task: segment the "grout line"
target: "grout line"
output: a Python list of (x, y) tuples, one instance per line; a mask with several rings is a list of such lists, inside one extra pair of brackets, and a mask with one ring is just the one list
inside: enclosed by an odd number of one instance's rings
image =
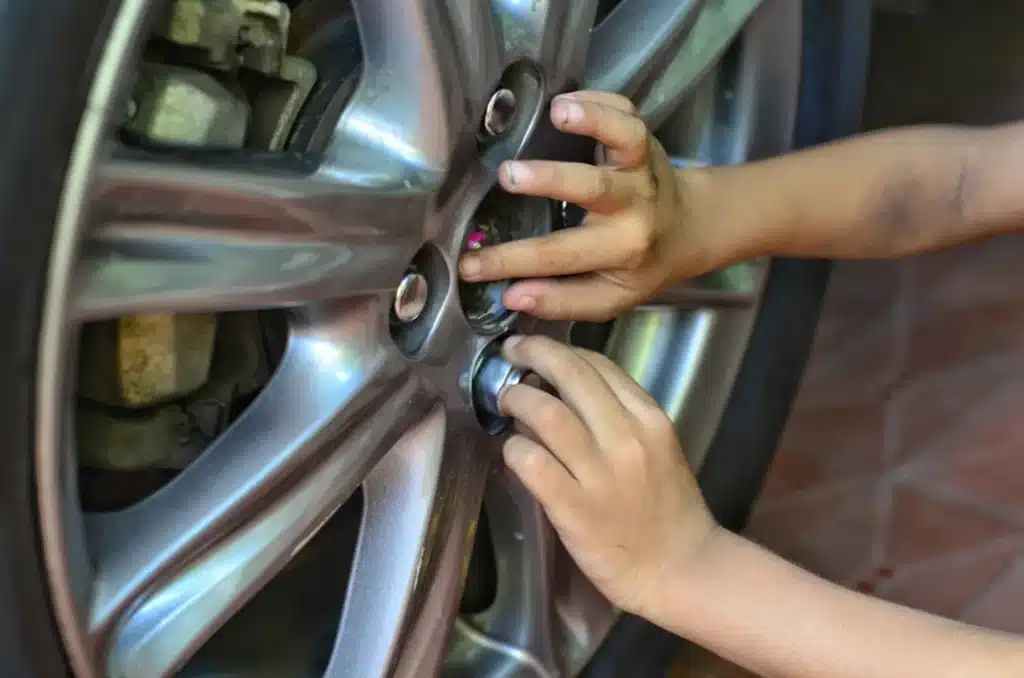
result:
[(986, 589), (960, 611), (958, 617), (962, 619), (969, 617), (975, 612), (984, 604), (993, 599), (1002, 589), (1006, 588), (1011, 580), (1018, 575), (1024, 573), (1024, 557), (1019, 557), (1015, 562), (1010, 564), (1007, 568), (994, 579)]

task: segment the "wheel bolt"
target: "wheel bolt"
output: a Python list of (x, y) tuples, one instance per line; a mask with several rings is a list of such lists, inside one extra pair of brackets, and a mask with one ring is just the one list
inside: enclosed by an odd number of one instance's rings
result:
[(417, 319), (425, 309), (428, 297), (428, 285), (425, 276), (419, 273), (411, 271), (405, 274), (398, 287), (395, 297), (393, 309), (396, 317), (402, 322), (411, 322)]
[(511, 422), (510, 418), (504, 416), (500, 411), (499, 397), (505, 389), (521, 382), (530, 372), (511, 365), (500, 353), (500, 342), (494, 342), (487, 348), (474, 376), (472, 389), (473, 400), (476, 407), (478, 416), (488, 433), (499, 435), (506, 431)]
[(498, 136), (505, 133), (511, 126), (516, 110), (516, 98), (514, 93), (506, 88), (501, 88), (494, 93), (488, 103), (484, 114), (483, 127), (485, 133), (491, 136)]

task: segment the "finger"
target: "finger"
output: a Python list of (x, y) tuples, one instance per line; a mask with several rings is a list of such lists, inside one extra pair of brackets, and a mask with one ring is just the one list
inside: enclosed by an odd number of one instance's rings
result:
[(553, 102), (550, 115), (552, 123), (560, 130), (568, 133), (592, 137), (614, 154), (615, 163), (624, 167), (639, 167), (644, 164), (648, 151), (647, 139), (648, 133), (646, 125), (638, 118), (620, 110), (591, 101), (568, 98), (558, 98)]
[(652, 396), (618, 365), (611, 359), (603, 354), (585, 349), (577, 348), (577, 352), (595, 368), (602, 376), (622, 403), (637, 417), (642, 417), (653, 408), (661, 410), (660, 406)]
[(538, 442), (548, 449), (576, 479), (588, 476), (594, 460), (595, 442), (578, 416), (560, 399), (539, 389), (520, 384), (506, 390), (501, 397), (502, 412), (520, 422), (537, 437)]
[(504, 443), (503, 454), (506, 464), (525, 486), (549, 512), (553, 511), (558, 512), (573, 511), (578, 502), (579, 485), (551, 453), (539, 444), (521, 435), (513, 435)]
[(510, 193), (545, 197), (578, 205), (590, 212), (608, 214), (627, 206), (639, 199), (650, 199), (653, 195), (652, 186), (647, 176), (639, 172), (617, 171), (613, 168), (576, 163), (536, 160), (532, 161), (512, 161), (503, 163), (499, 176), (499, 180), (503, 188)]
[(623, 429), (630, 422), (624, 417), (626, 411), (609, 386), (595, 369), (570, 347), (540, 335), (525, 337), (512, 337), (505, 341), (502, 350), (507, 360), (517, 366), (531, 369), (556, 389), (560, 398), (580, 418), (594, 440), (618, 439)]
[(638, 298), (637, 292), (614, 283), (601, 275), (590, 274), (567, 279), (532, 279), (515, 283), (504, 294), (503, 302), (508, 309), (528, 313), (536, 317), (553, 320), (577, 320), (599, 322), (610, 320), (634, 305)]
[(636, 116), (637, 109), (634, 103), (628, 98), (620, 94), (601, 90), (580, 90), (572, 92), (566, 93), (557, 96), (554, 100), (571, 100), (588, 101), (613, 108), (632, 116)]
[(612, 223), (556, 231), (552, 234), (483, 248), (463, 255), (460, 261), (460, 274), (466, 281), (482, 281), (567, 275), (621, 266), (623, 232)]

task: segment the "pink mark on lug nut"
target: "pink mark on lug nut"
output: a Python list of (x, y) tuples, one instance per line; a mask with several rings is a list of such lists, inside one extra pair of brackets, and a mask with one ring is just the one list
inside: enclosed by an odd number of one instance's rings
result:
[(476, 250), (480, 249), (485, 245), (487, 237), (483, 231), (477, 231), (470, 235), (467, 246), (469, 250)]

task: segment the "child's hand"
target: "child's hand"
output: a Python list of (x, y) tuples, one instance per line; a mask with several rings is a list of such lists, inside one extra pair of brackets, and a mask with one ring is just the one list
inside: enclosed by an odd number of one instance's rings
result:
[[(509, 308), (541, 317), (606, 320), (648, 299), (678, 280), (710, 270), (723, 262), (712, 261), (702, 241), (710, 230), (690, 223), (692, 207), (684, 197), (682, 184), (662, 147), (636, 115), (634, 105), (624, 97), (607, 92), (583, 91), (557, 97), (550, 110), (553, 124), (564, 132), (594, 137), (604, 148), (605, 164), (598, 167), (584, 164), (543, 161), (505, 162), (500, 171), (500, 183), (508, 192), (546, 197), (578, 205), (589, 212), (582, 227), (484, 249), (465, 255), (460, 266), (462, 277), (472, 281), (535, 278), (516, 283), (506, 293), (504, 303)], [(574, 274), (571, 278), (554, 280), (549, 278)]]
[(513, 435), (504, 446), (506, 463), (538, 499), (571, 555), (604, 595), (621, 608), (639, 615), (659, 602), (666, 580), (684, 575), (687, 567), (718, 531), (678, 444), (673, 426), (656, 402), (620, 368), (603, 355), (563, 345), (543, 336), (507, 340), (503, 348), (508, 361), (534, 371), (558, 391), (558, 397), (523, 383), (509, 388), (501, 397), (502, 411), (515, 418), (524, 433)]

